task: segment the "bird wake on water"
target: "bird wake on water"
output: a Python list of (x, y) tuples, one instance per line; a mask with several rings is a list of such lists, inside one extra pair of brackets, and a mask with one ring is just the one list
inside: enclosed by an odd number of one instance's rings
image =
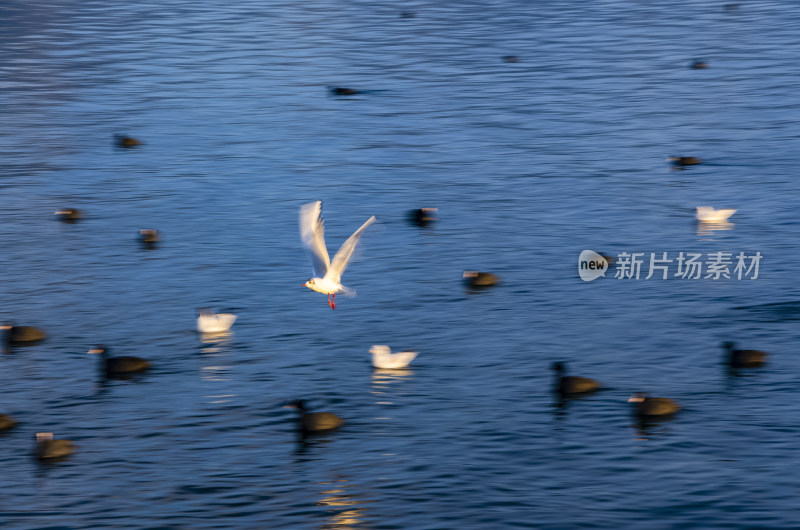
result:
[(365, 229), (376, 220), (375, 216), (370, 217), (363, 225), (344, 242), (331, 262), (324, 239), (324, 225), (321, 214), (321, 200), (301, 206), (299, 219), (301, 239), (310, 251), (314, 276), (302, 285), (320, 293), (328, 295), (328, 305), (335, 310), (335, 297), (338, 292), (353, 292), (341, 284), (341, 276), (352, 256), (356, 246)]

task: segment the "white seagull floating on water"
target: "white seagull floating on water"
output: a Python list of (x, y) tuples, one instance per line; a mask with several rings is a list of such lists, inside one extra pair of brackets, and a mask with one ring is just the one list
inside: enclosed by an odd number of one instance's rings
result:
[(328, 305), (335, 310), (335, 295), (339, 292), (346, 292), (350, 291), (340, 283), (342, 274), (349, 262), (360, 238), (366, 228), (376, 220), (375, 216), (370, 217), (362, 226), (345, 241), (331, 262), (324, 239), (324, 225), (321, 214), (321, 200), (301, 206), (299, 219), (301, 239), (310, 250), (313, 270), (315, 276), (302, 285), (320, 293), (328, 295)]
[(375, 345), (369, 350), (372, 355), (372, 363), (375, 368), (384, 369), (399, 369), (407, 367), (409, 364), (419, 353), (411, 351), (405, 351), (392, 354), (388, 345)]
[(726, 221), (730, 217), (738, 210), (734, 209), (725, 209), (715, 210), (713, 207), (707, 206), (696, 207), (697, 212), (696, 217), (699, 221), (717, 223)]
[(233, 324), (237, 318), (238, 315), (221, 313), (217, 314), (213, 313), (209, 308), (199, 308), (198, 311), (197, 328), (200, 333), (219, 333), (227, 331)]

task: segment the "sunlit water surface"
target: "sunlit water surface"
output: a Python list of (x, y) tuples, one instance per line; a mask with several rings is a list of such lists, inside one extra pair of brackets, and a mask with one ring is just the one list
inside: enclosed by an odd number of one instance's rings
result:
[[(800, 517), (796, 465), (800, 456), (798, 235), (798, 10), (788, 2), (675, 1), (295, 2), (65, 1), (7, 2), (0, 7), (0, 242), (0, 318), (45, 328), (48, 341), (0, 357), (0, 411), (15, 416), (21, 425), (0, 439), (0, 524), (6, 528), (619, 528), (797, 528)], [(607, 252), (762, 252), (757, 280), (579, 280), (575, 265), (583, 248)], [(379, 216), (343, 280), (359, 294), (330, 311), (323, 296), (301, 287), (311, 271), (296, 229), (298, 207), (323, 199), (329, 247), (337, 246), (372, 214)], [(341, 431), (299, 444), (285, 400), (298, 397), (348, 420)], [(143, 377), (99, 386), (91, 346), (151, 359), (155, 369)], [(568, 361), (572, 372), (601, 380), (607, 390), (558, 408), (553, 401), (549, 365), (554, 360)], [(644, 430), (636, 427), (625, 399), (638, 390), (676, 399), (685, 408), (672, 420)], [(772, 352), (768, 367), (738, 375), (720, 366), (722, 339)], [(41, 467), (29, 455), (37, 430), (74, 440), (79, 451), (63, 463)], [(232, 336), (204, 340), (193, 331), (198, 306), (212, 306), (239, 314)], [(373, 372), (366, 352), (374, 343), (420, 351), (409, 372)], [(703, 205), (739, 209), (729, 230), (698, 230), (693, 208)], [(493, 271), (503, 284), (479, 294), (464, 291), (460, 274), (468, 269)], [(427, 230), (406, 223), (407, 209), (438, 206), (440, 222)], [(162, 230), (161, 248), (148, 252), (137, 245), (139, 228)], [(667, 155), (701, 156), (706, 163), (684, 171), (669, 171)], [(82, 208), (87, 218), (73, 226), (56, 222), (51, 212), (64, 207)], [(137, 150), (114, 149), (112, 134), (130, 134), (147, 142)], [(371, 91), (354, 97), (330, 97), (327, 84)], [(709, 61), (706, 71), (687, 67), (696, 58)]]

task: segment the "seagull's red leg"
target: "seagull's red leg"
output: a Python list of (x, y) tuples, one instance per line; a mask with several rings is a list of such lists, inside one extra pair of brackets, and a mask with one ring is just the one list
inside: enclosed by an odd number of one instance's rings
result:
[(330, 305), (332, 309), (335, 309), (335, 299), (336, 293), (333, 293), (332, 296), (332, 300)]

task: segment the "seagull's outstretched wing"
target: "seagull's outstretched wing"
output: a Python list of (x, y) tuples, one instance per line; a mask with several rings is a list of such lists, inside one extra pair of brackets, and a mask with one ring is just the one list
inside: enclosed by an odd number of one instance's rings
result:
[(327, 278), (337, 283), (340, 282), (341, 275), (347, 266), (358, 242), (365, 229), (377, 219), (373, 215), (352, 235), (345, 241), (335, 255), (328, 271)]
[(329, 255), (325, 245), (324, 236), (324, 225), (321, 214), (321, 201), (304, 204), (300, 209), (299, 222), (301, 239), (310, 251), (313, 270), (315, 277), (323, 278), (328, 274), (331, 265)]

